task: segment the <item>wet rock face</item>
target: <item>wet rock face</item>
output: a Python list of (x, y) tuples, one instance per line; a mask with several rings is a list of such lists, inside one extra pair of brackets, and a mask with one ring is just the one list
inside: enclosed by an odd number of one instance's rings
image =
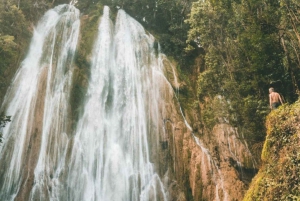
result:
[[(161, 145), (160, 163), (160, 174), (166, 176), (169, 188), (170, 200), (242, 200), (247, 189), (250, 181), (256, 172), (257, 163), (249, 150), (247, 145), (234, 127), (225, 123), (216, 125), (210, 133), (203, 131), (198, 127), (197, 132), (192, 132), (181, 113), (178, 103), (172, 98), (167, 105), (167, 110), (164, 117), (165, 131), (167, 136)], [(192, 121), (188, 123), (194, 127), (200, 125), (195, 114)], [(193, 111), (190, 113), (195, 113), (198, 111)]]
[(182, 122), (178, 122), (175, 127), (177, 129), (174, 133), (173, 140), (170, 140), (170, 146), (169, 148), (170, 154), (173, 159), (173, 163), (170, 169), (173, 169), (174, 179), (176, 179), (183, 187), (187, 197), (189, 190), (194, 200), (240, 200), (242, 199), (247, 188), (248, 174), (246, 170), (256, 167), (252, 157), (246, 146), (237, 139), (233, 128), (229, 125), (222, 124), (215, 127), (212, 133), (211, 140), (211, 144), (206, 144), (203, 140), (196, 137), (186, 129), (184, 124)]

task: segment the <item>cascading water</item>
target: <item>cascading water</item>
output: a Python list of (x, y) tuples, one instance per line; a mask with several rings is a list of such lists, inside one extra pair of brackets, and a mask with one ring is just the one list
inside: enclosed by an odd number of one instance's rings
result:
[(164, 88), (162, 83), (166, 83), (163, 70), (163, 56), (154, 48), (155, 40), (151, 35), (147, 34), (141, 25), (122, 10), (118, 11), (115, 26), (110, 19), (108, 6), (104, 8), (104, 14), (99, 25), (99, 34), (92, 55), (91, 73), (83, 113), (79, 120), (75, 131), (71, 131), (69, 113), (69, 98), (72, 85), (73, 60), (79, 34), (79, 11), (71, 5), (61, 5), (47, 12), (40, 21), (34, 33), (29, 52), (18, 71), (6, 96), (2, 108), (6, 114), (11, 115), (13, 120), (4, 130), (4, 136), (5, 142), (1, 148), (0, 193), (0, 200), (105, 200), (109, 201), (130, 200), (169, 200), (163, 184), (154, 165), (153, 159), (157, 153), (154, 147), (159, 145), (160, 137), (162, 130), (162, 115), (164, 108), (161, 95), (172, 97), (172, 90)]
[(99, 25), (99, 32), (97, 41), (94, 48), (92, 59), (91, 74), (84, 111), (76, 130), (74, 144), (71, 157), (68, 178), (68, 195), (70, 200), (107, 200), (111, 201), (128, 200), (134, 201), (143, 200), (167, 200), (161, 180), (155, 172), (154, 167), (150, 160), (148, 143), (149, 135), (159, 125), (151, 120), (158, 117), (158, 109), (160, 73), (162, 70), (154, 48), (154, 38), (146, 33), (142, 26), (122, 10), (118, 11), (115, 27), (109, 17), (109, 8), (105, 6), (103, 16)]
[(79, 18), (79, 11), (74, 7), (70, 5), (61, 5), (52, 9), (45, 14), (34, 31), (34, 35), (30, 47), (29, 52), (20, 67), (4, 100), (3, 109), (8, 114), (12, 116), (12, 122), (5, 127), (4, 132), (4, 144), (1, 148), (0, 196), (0, 200), (27, 200), (30, 191), (30, 198), (34, 200), (41, 200), (54, 199), (59, 195), (56, 195), (56, 191), (59, 186), (59, 177), (64, 166), (65, 156), (68, 140), (68, 124), (69, 96), (72, 82), (73, 66), (73, 60), (78, 40), (80, 23)]

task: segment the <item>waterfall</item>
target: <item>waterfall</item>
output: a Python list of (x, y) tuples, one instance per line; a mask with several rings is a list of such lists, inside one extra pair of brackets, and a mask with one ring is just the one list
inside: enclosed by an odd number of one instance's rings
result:
[(147, 33), (141, 25), (122, 10), (118, 11), (115, 24), (111, 21), (109, 8), (105, 6), (98, 28), (98, 35), (94, 45), (91, 60), (90, 78), (82, 112), (75, 129), (71, 128), (69, 100), (72, 84), (74, 66), (73, 62), (79, 35), (80, 22), (79, 17), (79, 11), (72, 5), (60, 5), (48, 11), (39, 22), (35, 30), (28, 53), (17, 72), (7, 93), (1, 110), (12, 117), (12, 122), (4, 128), (4, 142), (0, 149), (0, 200), (54, 200), (87, 201), (91, 200), (108, 201), (165, 201), (169, 199), (163, 183), (158, 174), (157, 158), (163, 125), (164, 104), (161, 96), (172, 96), (172, 88), (164, 87), (167, 81), (164, 75), (163, 61), (165, 57), (154, 48), (155, 40), (153, 36)]
[(69, 98), (72, 81), (73, 67), (73, 60), (78, 40), (80, 23), (79, 18), (79, 12), (74, 6), (68, 5), (60, 5), (48, 11), (39, 22), (35, 30), (30, 46), (28, 54), (21, 64), (5, 97), (2, 109), (7, 114), (12, 115), (12, 122), (5, 127), (4, 132), (4, 143), (1, 148), (0, 165), (1, 163), (0, 178), (0, 200), (13, 200), (17, 198), (20, 200), (26, 200), (26, 196), (30, 193), (30, 197), (35, 200), (56, 199), (56, 190), (59, 186), (59, 178), (64, 166), (65, 157), (68, 141), (68, 126)]
[(160, 75), (155, 76), (155, 72), (162, 72), (154, 47), (154, 38), (146, 33), (141, 25), (122, 10), (118, 12), (114, 27), (109, 17), (109, 8), (104, 6), (104, 13), (98, 28), (98, 36), (92, 55), (91, 75), (83, 113), (76, 130), (68, 177), (68, 195), (70, 200), (104, 200), (115, 201), (126, 200), (130, 201), (147, 200), (167, 200), (162, 183), (151, 162), (148, 143), (150, 131), (159, 125), (150, 125), (151, 115), (158, 115), (158, 99)]

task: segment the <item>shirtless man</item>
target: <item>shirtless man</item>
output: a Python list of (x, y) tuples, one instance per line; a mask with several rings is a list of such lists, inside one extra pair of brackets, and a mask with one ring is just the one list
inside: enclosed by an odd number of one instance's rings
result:
[(271, 109), (275, 109), (281, 105), (279, 104), (283, 104), (282, 100), (280, 96), (277, 92), (274, 91), (274, 88), (270, 88), (269, 91), (269, 97), (270, 107)]

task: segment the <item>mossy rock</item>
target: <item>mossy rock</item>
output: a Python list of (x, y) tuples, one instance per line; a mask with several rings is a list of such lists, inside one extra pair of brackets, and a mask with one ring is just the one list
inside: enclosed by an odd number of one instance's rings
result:
[(76, 125), (76, 123), (81, 113), (82, 109), (82, 104), (84, 100), (88, 85), (88, 81), (90, 74), (90, 68), (91, 64), (90, 59), (92, 53), (94, 42), (96, 39), (98, 31), (98, 27), (103, 11), (103, 5), (98, 2), (95, 6), (89, 7), (88, 15), (82, 15), (81, 20), (81, 24), (79, 44), (76, 52), (75, 59), (75, 63), (76, 67), (74, 72), (72, 88), (70, 99), (72, 119), (72, 126)]
[(300, 200), (300, 149), (299, 145), (300, 141), (300, 101), (298, 101), (291, 105), (284, 105), (273, 111), (267, 116), (266, 125), (267, 131), (267, 135), (263, 150), (261, 155), (263, 164), (255, 178), (253, 180), (248, 191), (245, 196), (244, 201), (278, 200)]

